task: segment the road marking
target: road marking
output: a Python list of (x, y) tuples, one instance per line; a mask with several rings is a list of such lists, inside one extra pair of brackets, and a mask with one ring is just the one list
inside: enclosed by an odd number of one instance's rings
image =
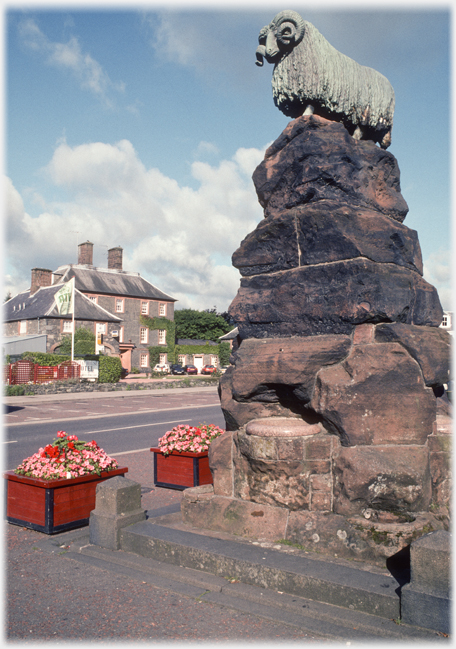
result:
[(18, 443), (18, 440), (14, 440), (10, 441), (2, 442), (5, 444), (14, 443)]
[[(195, 406), (191, 405), (183, 406), (179, 407), (151, 409), (146, 411), (142, 410), (140, 414), (146, 414), (147, 412), (154, 413), (165, 411), (165, 412), (181, 410), (190, 410), (207, 408), (220, 406), (220, 402), (217, 398), (217, 402), (212, 404), (204, 404)], [(58, 420), (63, 422), (72, 421), (81, 421), (86, 419), (99, 418), (105, 418), (121, 416), (128, 416), (131, 412), (135, 413), (134, 409), (129, 412), (123, 413), (119, 412), (111, 414), (110, 415), (105, 413), (101, 414), (98, 412), (92, 415), (87, 415), (76, 417), (67, 417), (57, 418)], [(28, 419), (35, 419), (38, 421), (28, 422), (30, 425), (36, 423), (54, 423), (54, 419), (45, 419), (28, 417)], [(21, 422), (13, 423), (8, 424), (10, 427), (14, 427), (24, 425), (25, 419)]]

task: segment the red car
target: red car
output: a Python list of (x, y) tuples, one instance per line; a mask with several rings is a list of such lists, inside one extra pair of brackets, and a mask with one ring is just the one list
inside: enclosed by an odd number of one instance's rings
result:
[(197, 370), (196, 366), (192, 365), (186, 365), (184, 368), (187, 374), (198, 374), (198, 370)]
[(202, 374), (212, 374), (216, 372), (217, 370), (217, 368), (215, 366), (211, 365), (206, 365), (202, 368), (201, 373)]

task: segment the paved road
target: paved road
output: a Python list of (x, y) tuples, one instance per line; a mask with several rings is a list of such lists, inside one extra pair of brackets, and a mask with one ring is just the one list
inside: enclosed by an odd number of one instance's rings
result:
[(21, 421), (6, 424), (3, 444), (5, 469), (12, 470), (24, 459), (55, 438), (58, 430), (62, 430), (86, 440), (94, 439), (109, 454), (124, 463), (126, 454), (146, 450), (157, 444), (159, 438), (168, 430), (179, 423), (197, 424), (201, 422), (214, 423), (224, 428), (224, 420), (216, 390), (211, 389), (203, 391), (178, 390), (182, 394), (157, 394), (105, 396), (81, 398), (79, 394), (74, 399), (25, 402), (21, 405), (7, 408), (18, 408), (5, 416), (11, 420), (14, 416)]
[(18, 397), (9, 397), (4, 399), (4, 424), (10, 426), (26, 423), (33, 423), (38, 421), (77, 420), (87, 417), (93, 418), (105, 416), (109, 414), (114, 416), (136, 412), (146, 412), (167, 409), (210, 404), (219, 405), (219, 400), (216, 386), (207, 388), (196, 388), (153, 390), (122, 392), (114, 392), (66, 393), (59, 395), (42, 395)]

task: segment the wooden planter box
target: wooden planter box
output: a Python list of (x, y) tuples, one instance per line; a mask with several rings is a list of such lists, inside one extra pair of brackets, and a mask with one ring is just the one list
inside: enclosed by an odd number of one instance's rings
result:
[(156, 486), (183, 490), (187, 488), (201, 485), (212, 484), (213, 480), (209, 467), (208, 452), (198, 453), (174, 451), (168, 455), (164, 455), (159, 448), (151, 448), (150, 451), (154, 453), (154, 483)]
[(96, 475), (89, 475), (76, 478), (49, 480), (44, 480), (15, 474), (13, 470), (3, 473), (6, 480), (6, 520), (11, 523), (49, 534), (53, 534), (88, 525), (90, 512), (95, 509), (96, 491), (97, 484), (112, 477), (125, 474), (129, 468), (123, 467)]

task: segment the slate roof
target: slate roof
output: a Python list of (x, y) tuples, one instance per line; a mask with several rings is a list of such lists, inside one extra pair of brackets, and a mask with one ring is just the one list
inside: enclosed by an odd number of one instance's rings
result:
[(69, 264), (71, 265), (60, 266), (54, 273), (54, 275), (62, 274), (62, 278), (58, 280), (59, 284), (64, 283), (75, 277), (75, 286), (80, 291), (98, 294), (118, 295), (124, 297), (133, 297), (145, 299), (156, 299), (166, 301), (176, 302), (177, 300), (161, 291), (156, 287), (137, 273), (113, 269), (103, 269), (87, 265)]
[(226, 334), (222, 336), (221, 335), (218, 339), (223, 341), (228, 340), (234, 339), (239, 334), (239, 330), (238, 327), (236, 327)]
[[(30, 289), (22, 292), (17, 295), (4, 304), (4, 321), (8, 322), (24, 320), (31, 320), (39, 318), (56, 318), (71, 319), (73, 315), (59, 315), (54, 297), (55, 293), (61, 288), (61, 284), (56, 284), (51, 286), (39, 288), (34, 294), (30, 296)], [(83, 320), (109, 322), (120, 322), (122, 319), (114, 315), (92, 301), (76, 289), (75, 292), (75, 320)]]

